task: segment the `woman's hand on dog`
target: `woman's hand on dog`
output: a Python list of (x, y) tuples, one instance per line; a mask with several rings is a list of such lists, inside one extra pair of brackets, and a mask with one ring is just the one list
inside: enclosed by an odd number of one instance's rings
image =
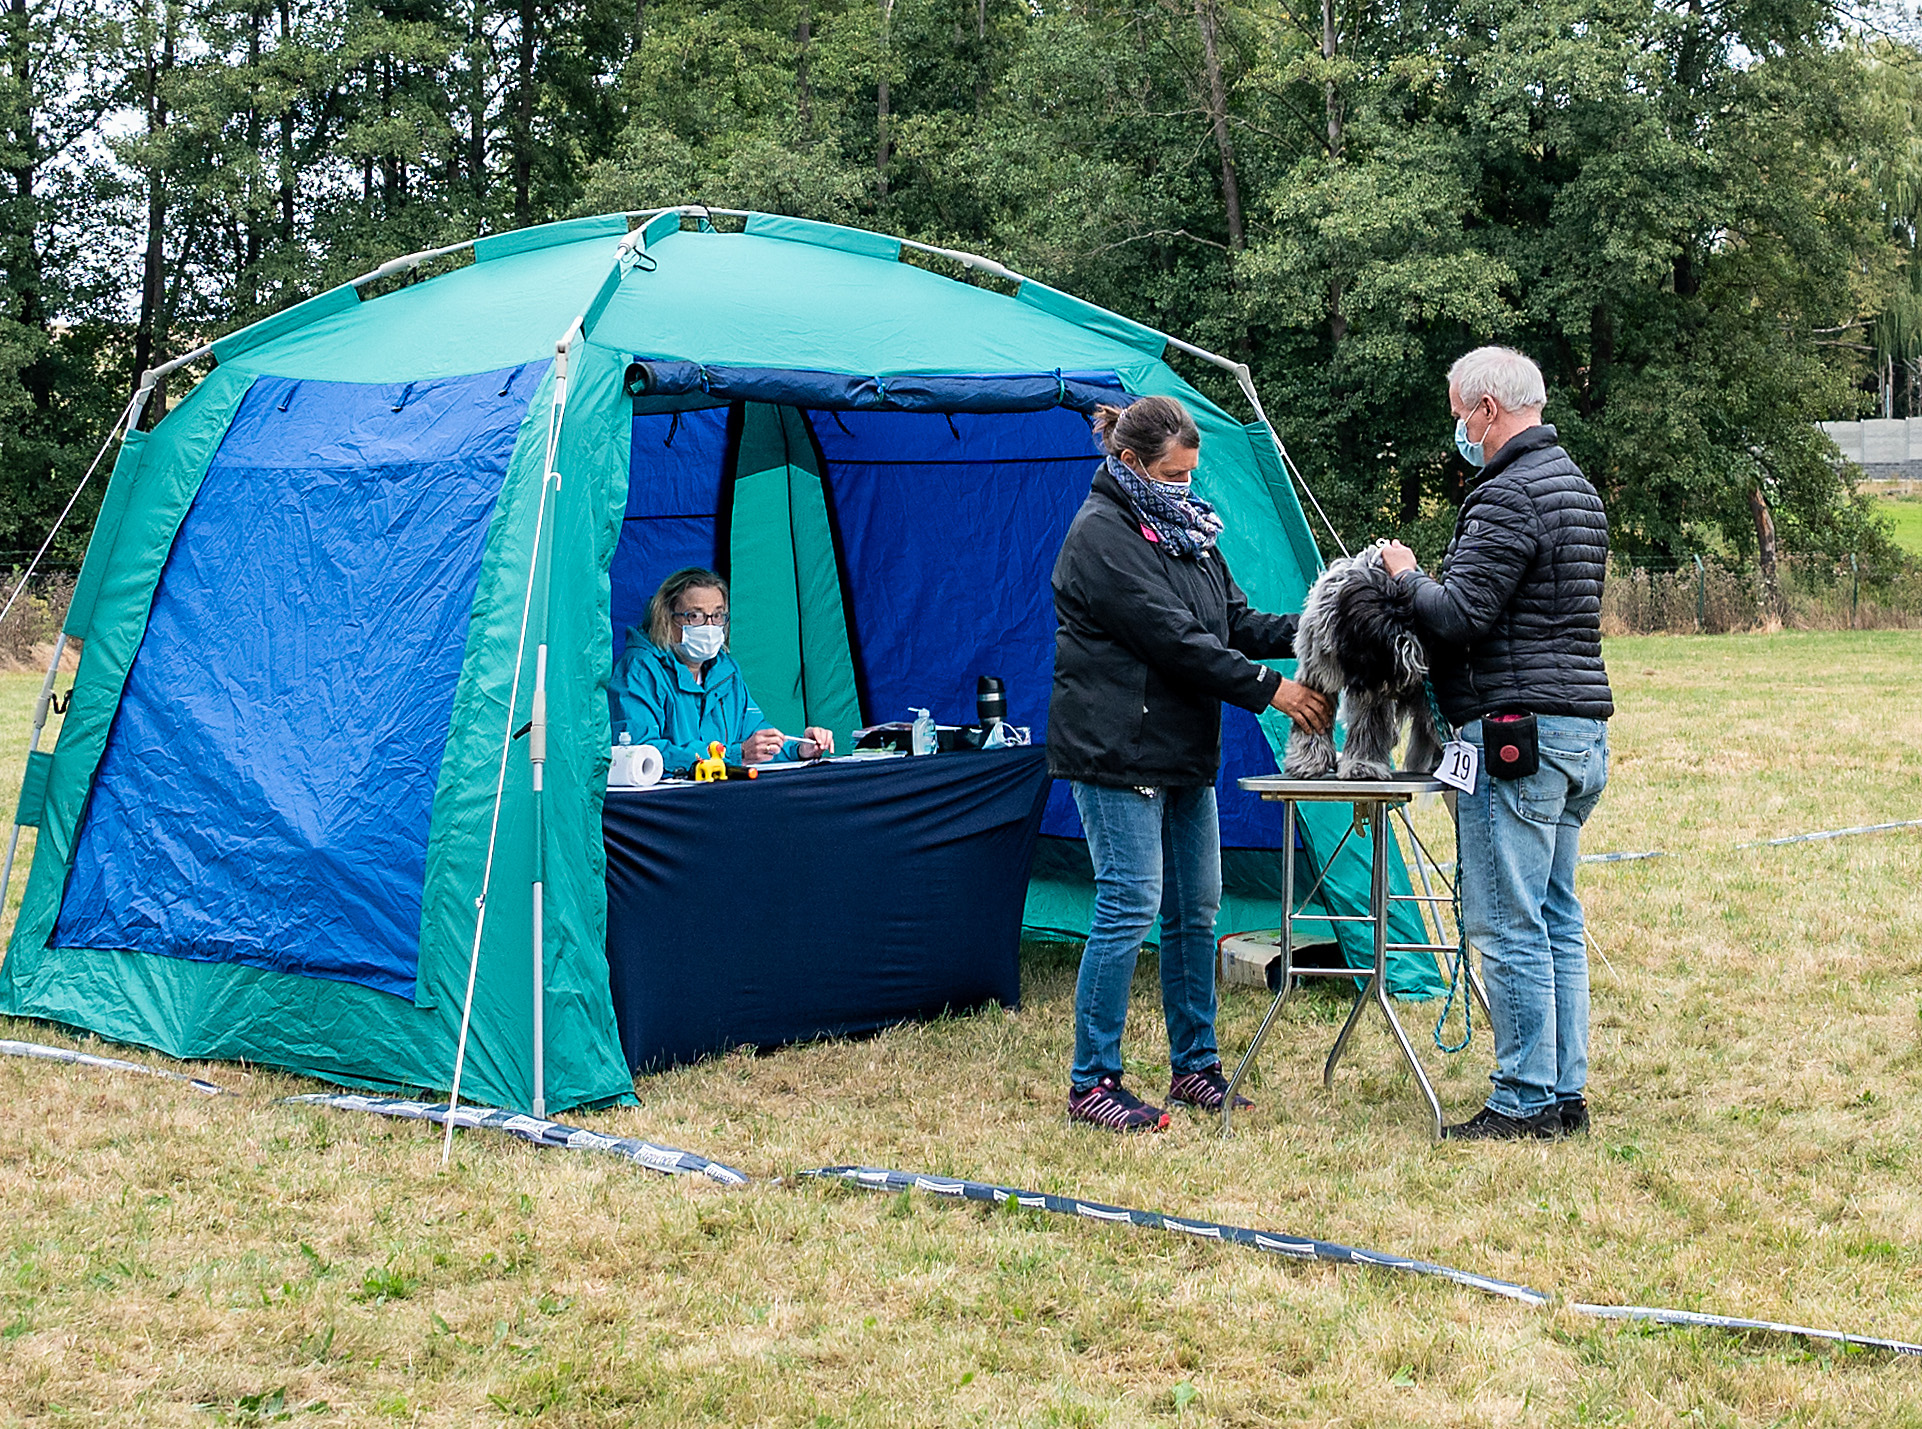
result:
[(1301, 683), (1283, 678), (1271, 699), (1271, 706), (1283, 713), (1295, 724), (1315, 734), (1327, 734), (1332, 727), (1334, 708), (1331, 702), (1322, 694)]
[(1381, 547), (1381, 557), (1384, 569), (1392, 576), (1398, 576), (1408, 571), (1416, 569), (1419, 563), (1413, 551), (1401, 542), (1390, 540)]

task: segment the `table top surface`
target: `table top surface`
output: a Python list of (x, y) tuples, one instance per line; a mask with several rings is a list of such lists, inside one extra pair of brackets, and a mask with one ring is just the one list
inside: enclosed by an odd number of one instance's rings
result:
[(1443, 791), (1446, 786), (1431, 776), (1409, 773), (1397, 773), (1386, 779), (1343, 779), (1331, 777), (1312, 779), (1292, 779), (1280, 774), (1244, 777), (1237, 781), (1239, 787), (1267, 799), (1297, 802), (1404, 802), (1418, 795)]

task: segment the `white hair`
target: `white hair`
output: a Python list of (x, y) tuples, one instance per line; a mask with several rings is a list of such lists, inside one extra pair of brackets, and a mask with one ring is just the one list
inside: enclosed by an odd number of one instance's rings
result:
[(1546, 399), (1544, 379), (1538, 365), (1522, 353), (1506, 347), (1486, 346), (1467, 353), (1455, 362), (1448, 373), (1448, 383), (1465, 407), (1473, 407), (1485, 396), (1492, 397), (1498, 408), (1510, 412), (1544, 406)]

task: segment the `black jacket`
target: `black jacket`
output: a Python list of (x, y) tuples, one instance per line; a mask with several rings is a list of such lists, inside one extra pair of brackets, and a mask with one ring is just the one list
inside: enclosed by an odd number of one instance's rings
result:
[(1069, 528), (1052, 576), (1058, 632), (1047, 741), (1051, 772), (1057, 777), (1114, 786), (1192, 787), (1214, 783), (1220, 762), (1220, 702), (1226, 700), (1256, 712), (1267, 706), (1282, 677), (1255, 659), (1292, 657), (1296, 618), (1251, 611), (1218, 550), (1180, 559), (1144, 535), (1142, 523), (1118, 484), (1103, 469)]
[(1509, 710), (1606, 720), (1614, 709), (1600, 648), (1600, 601), (1609, 548), (1606, 515), (1594, 488), (1559, 444), (1555, 427), (1539, 425), (1519, 433), (1500, 448), (1463, 502), (1438, 581), (1416, 570), (1400, 577), (1412, 586), (1416, 625), (1429, 650), (1434, 687), (1445, 718), (1458, 726), (1492, 712)]

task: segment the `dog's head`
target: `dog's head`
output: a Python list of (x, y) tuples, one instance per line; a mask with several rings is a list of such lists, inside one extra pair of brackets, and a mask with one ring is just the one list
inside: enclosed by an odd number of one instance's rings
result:
[(1427, 676), (1426, 655), (1414, 631), (1412, 594), (1386, 571), (1378, 548), (1370, 547), (1347, 561), (1339, 584), (1332, 592), (1332, 625), (1341, 665), (1351, 687), (1374, 690), (1401, 690), (1417, 685)]

